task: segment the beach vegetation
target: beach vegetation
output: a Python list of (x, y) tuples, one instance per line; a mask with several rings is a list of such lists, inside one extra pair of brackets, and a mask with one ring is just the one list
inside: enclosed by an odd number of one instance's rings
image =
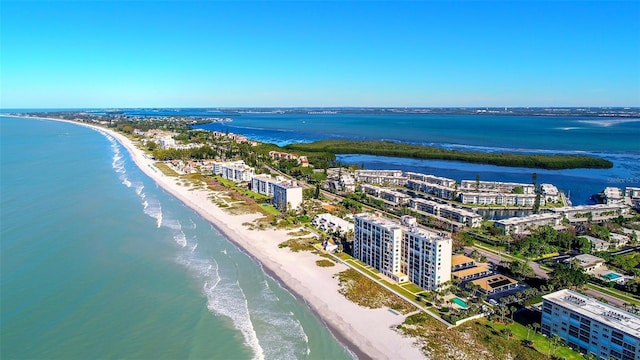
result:
[(300, 238), (294, 238), (287, 240), (283, 242), (278, 245), (279, 248), (287, 248), (293, 252), (307, 251), (311, 251), (315, 250), (314, 244), (319, 243), (315, 237), (302, 237)]
[(335, 263), (332, 261), (326, 259), (316, 260), (316, 265), (320, 267), (331, 267), (335, 266)]
[[(313, 162), (314, 154), (320, 154), (323, 161), (333, 162), (336, 154), (362, 154), (382, 156), (456, 161), (504, 166), (549, 169), (598, 168), (608, 169), (613, 167), (613, 163), (605, 159), (584, 155), (550, 154), (493, 153), (453, 150), (448, 149), (387, 141), (322, 140), (311, 143), (290, 144), (284, 147), (286, 151), (303, 152), (316, 167), (320, 167)], [(328, 158), (327, 154), (332, 155), (333, 159)]]
[(374, 309), (378, 308), (387, 307), (405, 314), (416, 309), (413, 305), (393, 294), (372, 280), (353, 269), (348, 269), (335, 275), (338, 279), (341, 287), (339, 292), (351, 301), (361, 306)]
[(179, 175), (176, 171), (172, 169), (166, 164), (162, 162), (157, 162), (153, 165), (158, 169), (165, 175), (174, 177)]

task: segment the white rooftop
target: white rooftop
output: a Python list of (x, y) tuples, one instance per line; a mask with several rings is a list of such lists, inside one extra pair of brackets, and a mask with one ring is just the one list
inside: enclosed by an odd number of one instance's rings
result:
[(620, 330), (637, 338), (640, 338), (640, 316), (631, 313), (596, 300), (595, 299), (567, 289), (565, 289), (543, 296), (543, 299), (564, 307), (591, 319), (607, 325), (613, 328)]

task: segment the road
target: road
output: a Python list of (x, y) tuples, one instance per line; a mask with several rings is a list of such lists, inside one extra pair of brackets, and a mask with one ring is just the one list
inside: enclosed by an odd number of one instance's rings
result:
[[(469, 253), (475, 250), (486, 257), (488, 261), (493, 263), (498, 264), (502, 261), (513, 261), (511, 257), (507, 258), (501, 255), (485, 249), (477, 246), (471, 247), (464, 247), (466, 253)], [(529, 264), (533, 269), (537, 277), (543, 279), (548, 279), (549, 277), (546, 271), (540, 268), (539, 264), (533, 262), (529, 262)], [(520, 259), (516, 261), (521, 261)]]

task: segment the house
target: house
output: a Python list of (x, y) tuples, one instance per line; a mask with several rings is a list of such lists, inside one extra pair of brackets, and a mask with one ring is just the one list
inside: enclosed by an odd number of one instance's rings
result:
[(518, 287), (518, 282), (511, 278), (501, 274), (496, 274), (494, 275), (478, 279), (472, 281), (473, 284), (479, 286), (480, 290), (487, 294), (492, 294), (502, 292), (507, 290), (514, 289)]
[(574, 260), (578, 260), (578, 264), (582, 270), (586, 273), (591, 273), (595, 271), (601, 267), (605, 265), (605, 260), (596, 256), (588, 254), (581, 254), (571, 258), (564, 261), (571, 264)]

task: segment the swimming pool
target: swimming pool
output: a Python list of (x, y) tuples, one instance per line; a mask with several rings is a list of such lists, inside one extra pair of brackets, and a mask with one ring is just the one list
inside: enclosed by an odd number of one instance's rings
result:
[(605, 277), (609, 279), (609, 280), (613, 280), (617, 279), (621, 277), (621, 275), (612, 272), (604, 275), (602, 276)]
[(456, 297), (454, 297), (450, 300), (454, 303), (460, 306), (465, 309), (468, 308), (468, 305), (462, 300)]

